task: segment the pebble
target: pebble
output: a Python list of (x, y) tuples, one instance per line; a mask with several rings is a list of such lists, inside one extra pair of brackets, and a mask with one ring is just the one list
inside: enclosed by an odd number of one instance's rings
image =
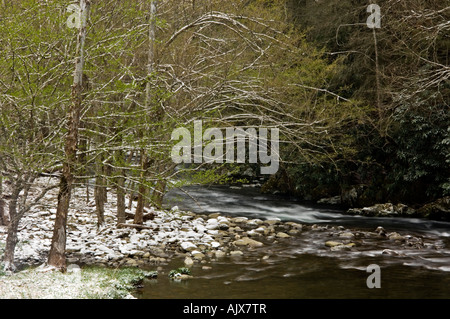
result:
[(290, 238), (291, 236), (283, 232), (278, 232), (276, 235), (277, 238)]

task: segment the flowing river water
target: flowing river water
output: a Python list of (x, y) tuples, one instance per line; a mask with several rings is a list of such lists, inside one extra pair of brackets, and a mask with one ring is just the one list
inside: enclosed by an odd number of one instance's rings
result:
[[(169, 270), (183, 266), (183, 259), (172, 259), (169, 264), (163, 266), (158, 279), (146, 281), (144, 287), (138, 291), (138, 298), (179, 299), (243, 298), (248, 299), (361, 298), (450, 298), (450, 223), (411, 218), (398, 218), (392, 217), (380, 218), (348, 215), (338, 208), (316, 205), (309, 205), (281, 196), (261, 194), (258, 188), (225, 186), (193, 186), (186, 189), (189, 195), (179, 190), (169, 191), (165, 202), (169, 206), (177, 205), (181, 209), (206, 214), (218, 212), (227, 216), (240, 216), (263, 219), (273, 217), (308, 225), (320, 225), (325, 231), (303, 231), (297, 236), (248, 251), (241, 257), (224, 257), (211, 262), (208, 269), (202, 269), (203, 264), (197, 263), (190, 267), (195, 278), (179, 282), (168, 279)], [(326, 229), (339, 228), (353, 231), (373, 231), (380, 225), (387, 231), (420, 238), (431, 244), (420, 249), (401, 246), (392, 247), (392, 241), (371, 240), (366, 238), (362, 247), (348, 251), (332, 251), (323, 245), (329, 233)], [(379, 265), (381, 288), (368, 289), (366, 281), (370, 274), (366, 268), (372, 264)]]

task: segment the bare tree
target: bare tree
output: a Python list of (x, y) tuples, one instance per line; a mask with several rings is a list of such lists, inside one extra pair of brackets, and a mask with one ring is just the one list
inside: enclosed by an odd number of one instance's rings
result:
[(75, 169), (77, 161), (77, 150), (79, 126), (82, 103), (82, 88), (84, 60), (84, 46), (86, 38), (87, 22), (90, 6), (90, 0), (80, 0), (80, 19), (81, 23), (77, 40), (77, 53), (72, 90), (72, 102), (67, 113), (67, 135), (65, 141), (65, 156), (59, 188), (58, 201), (56, 216), (51, 246), (48, 258), (48, 265), (65, 271), (66, 263), (65, 255), (66, 239), (66, 227), (73, 182)]

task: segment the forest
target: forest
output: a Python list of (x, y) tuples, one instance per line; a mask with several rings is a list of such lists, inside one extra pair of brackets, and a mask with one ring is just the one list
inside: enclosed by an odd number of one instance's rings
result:
[[(6, 270), (15, 270), (14, 259), (21, 219), (38, 206), (50, 191), (58, 191), (53, 232), (47, 264), (65, 271), (67, 226), (73, 189), (86, 189), (87, 201), (94, 200), (98, 230), (104, 227), (108, 190), (117, 194), (116, 226), (145, 229), (145, 221), (155, 218), (148, 207), (163, 209), (164, 195), (171, 190), (191, 185), (244, 184), (257, 177), (263, 180), (261, 191), (267, 194), (285, 194), (303, 201), (313, 201), (338, 196), (344, 208), (357, 208), (383, 203), (404, 204), (418, 209), (436, 202), (439, 206), (429, 208), (437, 219), (450, 221), (450, 65), (450, 6), (443, 0), (377, 0), (379, 26), (370, 26), (368, 22), (374, 11), (366, 10), (375, 1), (351, 0), (79, 0), (3, 0), (0, 5), (0, 225), (8, 226), (2, 266)], [(200, 134), (207, 131), (218, 139), (217, 129), (244, 128), (267, 129), (271, 134), (272, 157), (277, 134), (277, 170), (272, 174), (260, 174), (262, 156), (251, 158), (251, 151), (236, 161), (219, 159), (218, 148), (209, 148), (213, 161), (195, 161), (196, 145), (208, 149), (207, 141), (182, 147), (195, 159), (183, 164), (174, 161), (170, 154), (179, 140), (173, 138), (174, 131), (194, 132), (201, 120)], [(42, 184), (42, 177), (53, 177), (53, 183)], [(130, 214), (133, 200), (137, 205)]]

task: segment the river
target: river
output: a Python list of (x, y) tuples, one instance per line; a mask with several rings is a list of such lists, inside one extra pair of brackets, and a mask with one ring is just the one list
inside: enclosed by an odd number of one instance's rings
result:
[[(372, 231), (380, 225), (390, 232), (396, 231), (403, 235), (416, 236), (434, 244), (433, 248), (416, 249), (405, 247), (395, 247), (395, 254), (383, 254), (383, 250), (392, 248), (389, 241), (384, 241), (381, 247), (379, 241), (366, 240), (363, 248), (347, 251), (331, 251), (322, 245), (326, 231), (302, 231), (299, 236), (247, 252), (243, 257), (227, 257), (210, 262), (208, 269), (202, 269), (203, 264), (194, 264), (191, 270), (195, 278), (180, 282), (169, 280), (166, 273), (183, 265), (183, 259), (172, 259), (169, 264), (163, 265), (157, 280), (146, 281), (144, 287), (138, 291), (138, 297), (148, 299), (167, 299), (254, 298), (289, 299), (324, 298), (450, 298), (450, 223), (411, 218), (379, 218), (347, 215), (340, 209), (334, 207), (302, 203), (294, 199), (282, 196), (261, 194), (257, 187), (211, 186), (192, 186), (185, 189), (189, 195), (179, 190), (173, 190), (167, 194), (165, 202), (168, 207), (176, 205), (181, 209), (206, 214), (217, 212), (229, 216), (240, 216), (263, 219), (277, 217), (284, 221), (292, 221), (308, 225), (337, 226), (354, 231)], [(366, 280), (371, 273), (367, 272), (367, 267), (372, 264), (380, 265), (380, 288), (368, 288)]]

